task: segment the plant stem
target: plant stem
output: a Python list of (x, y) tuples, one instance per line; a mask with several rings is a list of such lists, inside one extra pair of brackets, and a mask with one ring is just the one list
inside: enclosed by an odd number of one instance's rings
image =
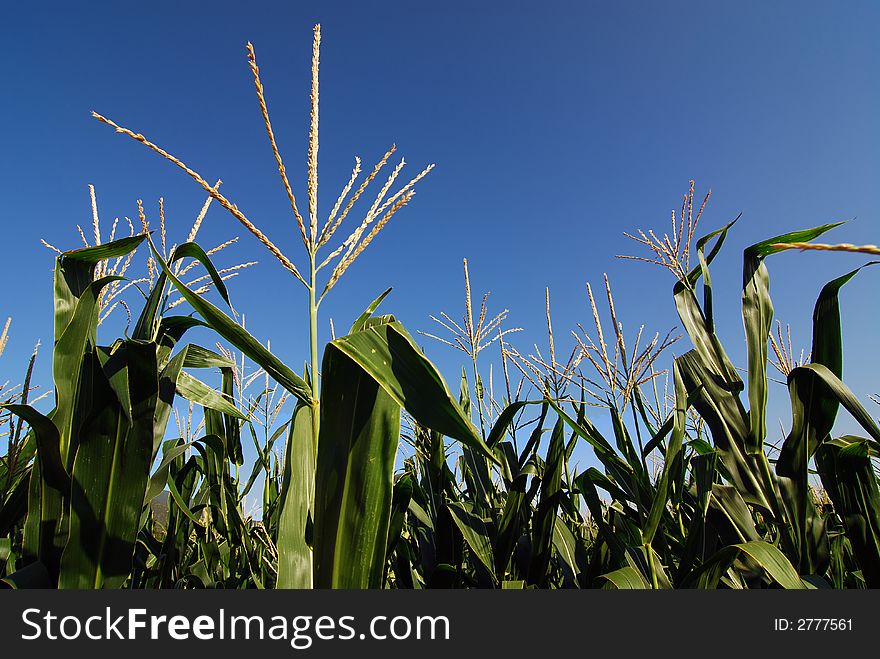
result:
[(766, 453), (762, 450), (757, 457), (760, 466), (762, 479), (766, 492), (765, 496), (770, 504), (770, 509), (777, 520), (778, 527), (780, 530), (780, 539), (783, 546), (791, 556), (797, 556), (799, 551), (797, 546), (790, 533), (791, 529), (789, 520), (784, 507), (780, 502), (773, 474)]
[(481, 394), (483, 394), (482, 385), (479, 375), (477, 365), (476, 356), (474, 355), (472, 359), (474, 378), (474, 388), (476, 403), (478, 410), (478, 415), (480, 423), (480, 429), (483, 440), (486, 440), (485, 425), (482, 406), (482, 398)]
[(318, 377), (319, 368), (318, 359), (318, 303), (316, 299), (317, 282), (316, 277), (316, 265), (317, 251), (314, 247), (309, 250), (310, 264), (309, 297), (310, 343), (311, 382), (312, 394), (312, 408), (311, 412), (313, 445), (317, 454), (317, 448), (320, 418), (319, 386)]
[(652, 589), (659, 590), (659, 586), (653, 552), (650, 542), (645, 545), (651, 579), (651, 583)]

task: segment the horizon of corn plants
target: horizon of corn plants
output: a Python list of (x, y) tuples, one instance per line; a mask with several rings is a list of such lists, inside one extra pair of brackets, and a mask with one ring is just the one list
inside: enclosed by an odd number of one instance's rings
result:
[[(603, 278), (610, 331), (589, 284), (584, 308), (592, 328), (578, 324), (568, 353), (554, 332), (549, 287), (545, 292), (546, 349), (520, 350), (508, 336), (507, 310), (491, 316), (486, 293), (476, 314), (466, 260), (463, 321), (444, 312), (432, 317), (450, 336), (425, 335), (466, 354), (457, 399), (414, 339), (392, 315), (375, 315), (389, 291), (380, 294), (318, 357), (317, 328), (319, 303), (395, 212), (405, 205), (428, 168), (386, 199), (404, 163), (395, 167), (361, 224), (335, 250), (327, 245), (333, 233), (394, 150), (389, 151), (351, 197), (360, 162), (321, 229), (317, 212), (319, 26), (313, 34), (307, 216), (300, 214), (271, 127), (253, 47), (247, 49), (263, 121), (310, 265), (301, 271), (242, 212), (196, 172), (140, 135), (96, 114), (97, 118), (149, 147), (193, 177), (217, 201), (253, 233), (308, 291), (309, 361), (301, 378), (247, 331), (243, 316), (232, 310), (223, 273), (194, 239), (202, 214), (185, 242), (167, 249), (164, 204), (161, 200), (159, 246), (152, 240), (142, 203), (137, 202), (142, 232), (103, 242), (92, 188), (94, 244), (57, 254), (55, 268), (54, 409), (44, 415), (28, 403), (32, 357), (22, 387), (0, 404), (11, 448), (0, 462), (0, 585), (9, 587), (138, 588), (729, 588), (880, 587), (880, 494), (875, 463), (880, 451), (880, 428), (841, 379), (843, 358), (839, 293), (861, 266), (826, 284), (815, 303), (812, 347), (798, 356), (778, 320), (774, 333), (767, 258), (790, 248), (873, 254), (874, 247), (813, 243), (837, 223), (789, 233), (747, 247), (743, 253), (742, 309), (749, 365), (741, 378), (715, 332), (711, 267), (738, 218), (698, 238), (696, 232), (710, 196), (694, 211), (694, 181), (662, 238), (652, 230), (626, 234), (650, 254), (622, 257), (663, 267), (673, 274), (672, 298), (691, 348), (664, 370), (659, 360), (678, 337), (623, 332), (608, 276)], [(119, 297), (132, 255), (141, 243), (149, 246), (147, 289), (131, 335), (100, 345), (97, 328)], [(791, 397), (791, 423), (779, 448), (767, 441), (768, 367), (783, 374)], [(505, 387), (497, 393), (491, 364), (486, 379), (479, 353), (498, 344)], [(217, 351), (181, 341), (192, 327), (207, 327), (218, 336)], [(868, 436), (832, 436), (841, 407), (854, 418)], [(245, 498), (263, 475), (260, 522), (248, 512)], [(583, 441), (600, 466), (579, 469), (572, 452)], [(249, 433), (258, 457), (247, 475), (242, 440)], [(207, 280), (229, 309), (228, 314), (203, 297)], [(206, 369), (220, 374), (216, 390), (189, 372)], [(197, 262), (208, 274), (186, 283), (180, 277)], [(610, 435), (596, 428), (597, 414), (610, 421)], [(180, 316), (175, 300), (184, 299), (194, 313)], [(402, 443), (413, 449), (395, 468)], [(316, 275), (332, 264), (322, 289)], [(283, 454), (273, 447), (285, 436)], [(295, 402), (288, 419), (284, 402)], [(174, 415), (177, 436), (167, 428)]]
[[(791, 525), (797, 531), (797, 510), (791, 508), (792, 492), (800, 491), (809, 519), (836, 524), (834, 509), (848, 507), (846, 484), (836, 481), (834, 460), (852, 460), (853, 447), (867, 447), (860, 478), (876, 478), (870, 458), (877, 449), (870, 440), (839, 439), (814, 454), (821, 466), (822, 489), (780, 474), (779, 460), (791, 461), (791, 449), (781, 448), (774, 475), (761, 451), (750, 475), (742, 472), (744, 454), (721, 442), (713, 447), (707, 442), (715, 439), (717, 422), (708, 411), (701, 414), (696, 398), (705, 395), (705, 380), (698, 381), (700, 350), (675, 359), (676, 396), (660, 398), (656, 386), (655, 358), (670, 344), (669, 336), (661, 342), (659, 333), (642, 349), (635, 347), (629, 357), (607, 276), (605, 282), (608, 312), (612, 320), (614, 348), (609, 347), (591, 287), (587, 295), (597, 341), (580, 324), (573, 334), (577, 353), (563, 366), (556, 359), (548, 290), (545, 297), (549, 360), (537, 349), (525, 359), (503, 336), (519, 328), (502, 329), (507, 309), (489, 319), (486, 293), (478, 314), (473, 314), (469, 277), (465, 263), (465, 312), (461, 324), (445, 313), (432, 318), (451, 332), (453, 341), (426, 334), (464, 353), (471, 363), (476, 400), (469, 395), (470, 384), (464, 370), (459, 405), (492, 429), (485, 438), (497, 461), (465, 447), (455, 462), (455, 474), (447, 470), (448, 453), (441, 435), (410, 416), (400, 438), (416, 450), (395, 478), (390, 504), (386, 562), (379, 578), (359, 582), (363, 585), (401, 587), (495, 586), (504, 588), (585, 586), (662, 588), (670, 586), (751, 587), (775, 583), (790, 587), (814, 584), (816, 578), (840, 586), (877, 583), (865, 556), (877, 548), (856, 539), (838, 548), (838, 561), (844, 565), (823, 577), (804, 573), (822, 547), (800, 547), (796, 535), (784, 530)], [(279, 537), (285, 487), (279, 455), (272, 455), (272, 445), (294, 421), (278, 424), (286, 393), (279, 404), (272, 403), (277, 391), (263, 367), (250, 372), (219, 342), (217, 357), (188, 361), (189, 365), (213, 363), (230, 374), (219, 396), (187, 375), (178, 380), (178, 392), (189, 399), (189, 417), (181, 422), (177, 409), (173, 410), (181, 440), (166, 442), (169, 454), (158, 462), (159, 470), (148, 479), (153, 501), (166, 477), (173, 494), (165, 526), (158, 525), (151, 509), (142, 531), (166, 551), (170, 540), (183, 544), (170, 554), (186, 562), (182, 566), (164, 565), (154, 577), (148, 565), (127, 576), (99, 577), (95, 584), (111, 585), (134, 579), (141, 584), (190, 586), (211, 584), (198, 557), (206, 550), (187, 550), (192, 527), (198, 534), (228, 534), (230, 523), (240, 526), (234, 536), (244, 549), (235, 575), (232, 562), (225, 566), (225, 583), (279, 585)], [(701, 536), (720, 521), (710, 520), (715, 509), (738, 529), (740, 543), (727, 544), (710, 556), (669, 557), (675, 546), (674, 537), (686, 526), (699, 527)], [(523, 359), (522, 376), (514, 396), (509, 376), (505, 374), (505, 397), (497, 401), (490, 372), (488, 387), (483, 387), (475, 359), (481, 350), (498, 342), (503, 362)], [(803, 354), (797, 358), (778, 321), (775, 338), (768, 322), (766, 338), (776, 357), (766, 354), (763, 371), (771, 364), (787, 377), (795, 395), (807, 370)], [(185, 489), (186, 478), (174, 484), (196, 464), (207, 470), (206, 463), (180, 450), (207, 440), (197, 438), (210, 425), (225, 438), (226, 451), (209, 460), (216, 466), (204, 473), (204, 489)], [(686, 249), (665, 238), (657, 242), (668, 250), (665, 266), (676, 276), (675, 294), (694, 303), (695, 278), (682, 266)], [(680, 484), (697, 478), (709, 456), (727, 468), (715, 467), (710, 489), (700, 494), (698, 480), (691, 481), (698, 499), (707, 499), (702, 521), (685, 502), (691, 495)], [(621, 548), (620, 523), (634, 513), (631, 506), (651, 511), (641, 524), (642, 545), (634, 555)], [(604, 474), (592, 468), (575, 475), (569, 463), (573, 442), (584, 438), (609, 471)], [(615, 451), (586, 417), (584, 394), (610, 413), (615, 424)], [(246, 481), (239, 481), (241, 449), (232, 446), (247, 425), (259, 457)], [(250, 523), (243, 504), (260, 471), (266, 475), (261, 505), (264, 522)], [(721, 236), (707, 257), (704, 240), (699, 241), (700, 275), (705, 276), (732, 223), (709, 236)], [(849, 411), (860, 410), (838, 379), (813, 367)], [(425, 535), (424, 519), (435, 533), (451, 533), (460, 547), (451, 553)], [(685, 327), (692, 338), (711, 325), (711, 315), (689, 313), (682, 318), (696, 324)], [(548, 407), (558, 415), (546, 453), (538, 453)], [(239, 432), (220, 431), (212, 407), (234, 414)], [(532, 547), (525, 562), (512, 553), (511, 538), (522, 532), (516, 547), (527, 537)], [(103, 245), (93, 258), (95, 276), (109, 270), (110, 260), (97, 258), (117, 246)], [(169, 269), (161, 252), (155, 250), (155, 265), (168, 275), (180, 267), (183, 257), (171, 256), (176, 264)], [(221, 501), (204, 507), (196, 502), (223, 483)], [(244, 561), (253, 560), (254, 552), (259, 555), (262, 574), (240, 573)], [(459, 565), (452, 574), (444, 566), (452, 563), (433, 564), (425, 559), (438, 552)], [(833, 300), (843, 281), (820, 294), (817, 311)], [(737, 557), (764, 576), (757, 580), (731, 565)], [(521, 399), (523, 383), (529, 381), (544, 401)], [(715, 365), (724, 363), (723, 349), (702, 339), (712, 349), (706, 352)], [(677, 565), (679, 575), (669, 573), (670, 567), (681, 558), (701, 564), (687, 572)], [(205, 405), (205, 418), (192, 427), (193, 399)], [(533, 426), (523, 451), (516, 450), (516, 431)], [(8, 575), (5, 582), (25, 587), (34, 573)], [(541, 403), (543, 410), (537, 419), (521, 420), (527, 406)], [(259, 378), (265, 383), (261, 394), (245, 398), (245, 392)], [(664, 518), (676, 508), (687, 510), (691, 521)], [(59, 585), (86, 584), (61, 574), (63, 559), (59, 569)], [(171, 291), (153, 285), (150, 295), (170, 298)], [(207, 259), (203, 259), (214, 283), (223, 280)], [(577, 366), (588, 363), (599, 377), (585, 375)], [(869, 419), (859, 419), (872, 436), (878, 432)], [(642, 386), (653, 388), (653, 404), (642, 395)], [(598, 567), (583, 563), (585, 553), (599, 561)], [(704, 440), (700, 427), (708, 417), (710, 430)], [(729, 427), (746, 427), (748, 420), (738, 422), (729, 418)], [(170, 310), (170, 304), (147, 304), (147, 308)], [(723, 389), (711, 394), (722, 399), (734, 393)], [(742, 516), (743, 505), (760, 523)], [(234, 473), (221, 466), (229, 459), (235, 465)], [(255, 426), (263, 426), (263, 443), (258, 440)], [(623, 422), (627, 406), (632, 412), (632, 422)], [(473, 402), (483, 405), (483, 415), (473, 411)], [(756, 489), (765, 499), (755, 509)], [(688, 430), (683, 413), (690, 415), (693, 430)], [(639, 328), (634, 345), (639, 346), (644, 327)], [(572, 429), (571, 439), (565, 441), (563, 427)], [(236, 402), (238, 410), (224, 406), (224, 400)], [(524, 489), (522, 480), (532, 477), (532, 486)], [(564, 404), (573, 405), (573, 415), (562, 410)], [(683, 536), (676, 541), (686, 548), (689, 540)], [(259, 409), (264, 420), (255, 423), (255, 412)], [(574, 397), (565, 391), (572, 386), (579, 392)], [(802, 232), (778, 240), (805, 237)], [(94, 245), (78, 252), (94, 253)], [(630, 433), (634, 430), (638, 441), (635, 447)], [(651, 436), (646, 444), (642, 439), (643, 431)], [(817, 234), (827, 230), (827, 226), (808, 233)], [(204, 349), (188, 348), (206, 356)], [(504, 437), (511, 436), (513, 451)], [(767, 515), (782, 515), (772, 522)], [(135, 241), (145, 240), (145, 230)], [(186, 572), (194, 568), (200, 576)]]

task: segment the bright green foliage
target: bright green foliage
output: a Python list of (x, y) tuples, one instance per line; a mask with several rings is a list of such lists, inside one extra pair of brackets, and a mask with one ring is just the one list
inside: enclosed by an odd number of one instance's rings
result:
[[(493, 403), (473, 357), (474, 381), (463, 375), (458, 399), (407, 331), (391, 315), (374, 315), (388, 290), (371, 303), (346, 334), (325, 345), (320, 373), (297, 375), (226, 313), (182, 283), (173, 264), (184, 257), (201, 261), (229, 309), (228, 292), (205, 252), (191, 242), (178, 247), (166, 262), (152, 250), (161, 271), (130, 336), (103, 346), (97, 340), (97, 299), (108, 278), (95, 280), (95, 263), (135, 250), (142, 236), (60, 255), (55, 270), (55, 408), (45, 416), (22, 401), (3, 405), (29, 429), (16, 438), (16, 455), (0, 461), (0, 577), (11, 587), (452, 588), (729, 588), (880, 587), (880, 494), (874, 462), (880, 448), (880, 428), (843, 382), (840, 293), (858, 269), (827, 283), (814, 306), (811, 364), (793, 365), (786, 377), (793, 415), (784, 442), (772, 460), (766, 444), (768, 341), (774, 315), (766, 259), (787, 243), (812, 240), (834, 225), (779, 236), (744, 250), (742, 306), (749, 366), (742, 379), (715, 332), (710, 266), (728, 236), (732, 223), (696, 242), (698, 265), (674, 284), (673, 300), (692, 347), (672, 363), (673, 404), (662, 414), (652, 414), (641, 386), (634, 387), (628, 408), (610, 393), (604, 410), (608, 423), (597, 423), (595, 407), (551, 393)], [(230, 357), (179, 342), (188, 328), (207, 327), (257, 364), (267, 376), (265, 391), (248, 403), (238, 395), (242, 379)], [(168, 421), (177, 395), (202, 407), (205, 427), (167, 440)], [(255, 411), (271, 395), (270, 378), (293, 397), (293, 409), (258, 435)], [(834, 422), (841, 407), (857, 421), (867, 436), (832, 437)], [(168, 316), (167, 296), (175, 288), (199, 316)], [(580, 442), (590, 449), (600, 466), (577, 470), (571, 455)], [(216, 389), (188, 372), (204, 368), (220, 374)], [(259, 522), (245, 498), (260, 484)], [(247, 469), (242, 439), (253, 442), (257, 462)], [(412, 449), (398, 462), (402, 440)]]

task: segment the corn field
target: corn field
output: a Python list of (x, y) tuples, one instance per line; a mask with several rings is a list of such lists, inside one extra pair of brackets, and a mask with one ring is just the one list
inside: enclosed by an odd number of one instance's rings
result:
[[(737, 302), (714, 298), (710, 268), (727, 241), (736, 241), (735, 220), (701, 235), (709, 195), (696, 205), (693, 181), (669, 230), (627, 233), (636, 254), (621, 257), (667, 271), (683, 336), (622, 333), (608, 277), (597, 293), (589, 286), (590, 328), (579, 327), (571, 353), (557, 353), (549, 289), (546, 293), (547, 348), (521, 352), (505, 311), (494, 315), (472, 293), (466, 260), (464, 313), (432, 317), (432, 331), (412, 334), (391, 314), (390, 288), (351, 314), (350, 325), (334, 328), (331, 342), (319, 345), (320, 305), (391, 219), (414, 201), (416, 186), (429, 183), (432, 164), (406, 180), (393, 146), (367, 171), (356, 161), (330, 214), (317, 212), (320, 26), (315, 26), (305, 204), (296, 196), (276, 140), (253, 45), (246, 46), (261, 116), (304, 253), (290, 258), (214, 183), (147, 138), (95, 112), (93, 117), (180, 169), (209, 195), (184, 241), (170, 244), (161, 200), (158, 227), (151, 228), (142, 201), (137, 204), (140, 224), (102, 232), (92, 188), (93, 236), (79, 229), (83, 247), (55, 251), (51, 411), (38, 412), (32, 379), (36, 350), (19, 386), (0, 389), (5, 452), (0, 461), (0, 585), (12, 588), (340, 588), (347, 589), (500, 588), (711, 589), (880, 587), (880, 496), (875, 460), (880, 450), (880, 426), (843, 381), (840, 295), (859, 267), (825, 284), (814, 305), (810, 353), (798, 355), (772, 311), (769, 257), (791, 249), (877, 254), (878, 247), (814, 242), (837, 225), (829, 224), (776, 236), (743, 248), (741, 305), (747, 351), (747, 368), (737, 369), (716, 333), (713, 308)], [(196, 239), (211, 203), (221, 206), (280, 262), (302, 292), (302, 317), (311, 337), (302, 368), (284, 363), (249, 332), (226, 287), (252, 262), (215, 266), (237, 239), (203, 248)], [(768, 382), (778, 371), (790, 393), (791, 421), (780, 447), (767, 442)], [(460, 380), (446, 381), (429, 356), (451, 348), (463, 357)], [(859, 436), (834, 434), (838, 414), (850, 415), (863, 431)], [(186, 333), (197, 326), (216, 338), (212, 348), (186, 342)], [(105, 337), (110, 315), (128, 318), (124, 336)], [(588, 448), (597, 465), (579, 471), (572, 454), (579, 447)], [(486, 377), (487, 359), (500, 360), (501, 372)], [(135, 253), (147, 256), (147, 272), (136, 272)]]

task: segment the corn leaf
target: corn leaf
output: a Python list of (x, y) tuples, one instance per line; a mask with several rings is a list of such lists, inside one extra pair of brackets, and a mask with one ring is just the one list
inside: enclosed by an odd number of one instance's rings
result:
[(391, 398), (421, 424), (459, 441), (494, 461), (494, 456), (459, 405), (455, 401), (436, 367), (426, 359), (402, 325), (396, 321), (387, 321), (369, 327), (363, 331), (339, 338), (330, 345), (350, 358), (375, 380)]
[(489, 572), (493, 579), (496, 579), (494, 563), (491, 543), (485, 521), (477, 515), (470, 511), (460, 502), (450, 502), (447, 506), (453, 521), (461, 532), (464, 539), (473, 554)]
[[(100, 348), (88, 365), (93, 389), (90, 393), (93, 409), (90, 419), (82, 426), (72, 472), (70, 535), (62, 556), (59, 583), (60, 588), (115, 588), (121, 586), (130, 572), (135, 541), (140, 525), (141, 508), (146, 492), (152, 459), (153, 423), (158, 393), (158, 377), (155, 346), (150, 343), (126, 341), (115, 344), (112, 349)], [(121, 401), (120, 391), (125, 393), (125, 402)]]
[(315, 488), (315, 443), (312, 436), (311, 408), (301, 403), (296, 406), (290, 423), (285, 458), (280, 505), (281, 512), (278, 523), (278, 569), (277, 588), (311, 588), (313, 584), (313, 560), (308, 529), (313, 508)]
[(326, 347), (322, 367), (320, 432), (316, 466), (314, 516), (314, 586), (320, 588), (380, 588), (382, 584), (393, 489), (392, 476), (400, 429), (400, 408), (396, 400), (367, 372), (334, 342)]
[(163, 260), (154, 246), (150, 243), (154, 256), (168, 279), (182, 296), (202, 317), (210, 327), (263, 368), (267, 374), (302, 402), (311, 405), (312, 393), (307, 383), (276, 357), (247, 331), (212, 304), (190, 289), (174, 275), (167, 263)]

